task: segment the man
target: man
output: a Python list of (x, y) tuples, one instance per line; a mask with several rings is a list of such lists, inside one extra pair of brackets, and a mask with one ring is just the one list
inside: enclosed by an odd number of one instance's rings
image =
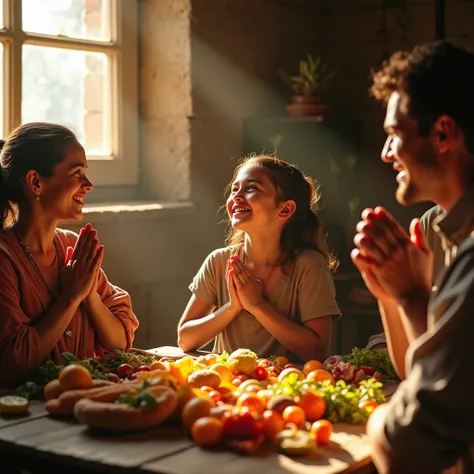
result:
[(379, 301), (388, 345), (392, 355), (405, 356), (406, 378), (388, 404), (380, 406), (371, 416), (367, 429), (372, 445), (372, 457), (379, 472), (422, 473), (440, 472), (457, 464), (466, 472), (474, 472), (474, 407), (471, 389), (474, 358), (474, 237), (474, 54), (447, 42), (415, 47), (412, 52), (397, 52), (373, 77), (372, 94), (387, 105), (384, 127), (388, 135), (382, 154), (382, 160), (391, 164), (397, 173), (397, 200), (404, 205), (430, 200), (446, 211), (435, 220), (434, 228), (441, 237), (447, 267), (432, 286), (433, 256), (418, 219), (412, 221), (409, 235), (384, 208), (366, 209), (358, 226), (352, 258), (370, 290)]

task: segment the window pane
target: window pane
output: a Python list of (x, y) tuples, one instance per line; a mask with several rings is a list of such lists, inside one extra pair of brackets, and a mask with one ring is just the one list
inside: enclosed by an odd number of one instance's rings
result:
[(110, 40), (110, 0), (22, 0), (22, 23), (24, 31), (58, 36), (59, 35), (74, 38), (83, 38), (106, 41)]
[(60, 123), (73, 128), (89, 154), (111, 155), (110, 131), (111, 117), (109, 95), (111, 89), (108, 73), (108, 59), (105, 54), (30, 45), (24, 45), (23, 51), (22, 106), (22, 122), (43, 121)]

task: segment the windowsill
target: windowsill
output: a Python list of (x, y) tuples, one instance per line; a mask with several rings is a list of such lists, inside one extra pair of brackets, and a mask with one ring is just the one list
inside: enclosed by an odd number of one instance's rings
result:
[(195, 204), (191, 202), (167, 202), (145, 201), (126, 201), (128, 202), (108, 203), (92, 203), (84, 207), (83, 212), (84, 218), (80, 221), (71, 220), (61, 222), (68, 227), (82, 227), (86, 222), (94, 225), (122, 221), (148, 219), (161, 219), (170, 217), (174, 218), (180, 216), (191, 215), (195, 213)]

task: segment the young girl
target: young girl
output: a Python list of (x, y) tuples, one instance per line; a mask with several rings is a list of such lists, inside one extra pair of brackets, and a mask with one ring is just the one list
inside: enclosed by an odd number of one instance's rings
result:
[(86, 176), (87, 161), (84, 150), (73, 133), (65, 127), (48, 123), (30, 123), (21, 126), (12, 132), (6, 142), (0, 142), (0, 384), (18, 383), (33, 373), (44, 360), (50, 359), (60, 363), (62, 352), (71, 352), (81, 359), (99, 354), (106, 350), (130, 348), (138, 322), (132, 311), (129, 295), (124, 291), (110, 284), (102, 270), (103, 246), (99, 246), (96, 231), (89, 225), (82, 229), (80, 235), (56, 228), (59, 221), (65, 219), (81, 219), (84, 199), (93, 186)]
[(331, 274), (331, 260), (322, 238), (321, 224), (315, 212), (319, 196), (314, 182), (303, 175), (297, 167), (270, 156), (257, 156), (245, 159), (235, 170), (226, 206), (231, 227), (226, 248), (215, 250), (207, 258), (190, 286), (193, 294), (178, 325), (178, 345), (185, 351), (197, 350), (215, 338), (214, 351), (220, 352), (246, 348), (253, 350), (258, 356), (285, 355), (292, 361), (323, 360), (329, 355), (333, 321), (340, 313), (335, 297), (335, 290)]

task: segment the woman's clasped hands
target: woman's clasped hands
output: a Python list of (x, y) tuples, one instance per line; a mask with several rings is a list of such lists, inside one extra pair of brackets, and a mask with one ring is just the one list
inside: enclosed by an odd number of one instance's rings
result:
[(104, 247), (100, 245), (97, 236), (97, 231), (88, 223), (80, 232), (74, 248), (68, 247), (66, 252), (65, 265), (61, 273), (61, 279), (63, 286), (63, 291), (68, 292), (72, 298), (76, 299), (81, 302), (85, 300), (92, 300), (98, 296), (97, 291), (97, 286), (104, 253)]
[(250, 313), (257, 306), (264, 300), (262, 283), (251, 275), (250, 271), (238, 256), (231, 256), (228, 262), (227, 281), (229, 292), (230, 306), (236, 310), (244, 310)]

